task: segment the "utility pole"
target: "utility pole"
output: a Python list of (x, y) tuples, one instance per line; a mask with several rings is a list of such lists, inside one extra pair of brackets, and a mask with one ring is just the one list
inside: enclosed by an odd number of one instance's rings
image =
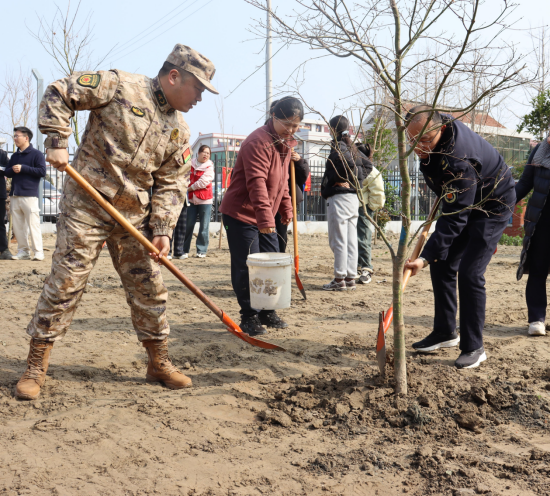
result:
[[(43, 136), (39, 129), (38, 125), (39, 121), (39, 108), (43, 95), (43, 79), (38, 70), (36, 69), (32, 69), (32, 73), (35, 78), (37, 82), (37, 112), (36, 116), (37, 120), (36, 127), (36, 148), (44, 153), (43, 140)], [(44, 221), (44, 201), (43, 196), (44, 182), (44, 178), (40, 178), (39, 193), (38, 201), (39, 199), (40, 221), (41, 225)]]
[(266, 50), (266, 118), (269, 118), (269, 111), (271, 106), (272, 98), (272, 43), (271, 20), (271, 0), (267, 0), (267, 27)]

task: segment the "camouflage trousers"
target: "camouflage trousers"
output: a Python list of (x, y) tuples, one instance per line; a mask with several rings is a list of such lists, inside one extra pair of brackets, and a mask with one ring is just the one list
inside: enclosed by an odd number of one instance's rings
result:
[[(113, 264), (121, 279), (130, 308), (134, 328), (140, 341), (152, 339), (164, 340), (170, 332), (166, 316), (167, 289), (164, 284), (159, 266), (150, 259), (145, 248), (141, 245), (119, 225), (70, 178), (64, 188), (60, 217), (57, 224), (57, 241), (50, 274), (46, 280), (33, 317), (27, 328), (27, 333), (34, 338), (52, 341), (60, 340), (67, 331), (85, 289), (89, 275), (96, 263), (106, 240)], [(136, 207), (134, 202), (121, 200), (115, 206), (147, 239), (152, 239), (152, 234), (148, 227), (149, 205)]]

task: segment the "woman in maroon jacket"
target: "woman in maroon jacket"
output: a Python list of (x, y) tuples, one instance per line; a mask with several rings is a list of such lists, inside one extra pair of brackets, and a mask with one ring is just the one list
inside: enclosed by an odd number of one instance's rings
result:
[(226, 229), (231, 258), (231, 272), (232, 284), (241, 308), (241, 330), (253, 337), (267, 332), (263, 326), (282, 328), (289, 327), (274, 311), (263, 310), (259, 312), (251, 307), (248, 270), (246, 260), (249, 253), (270, 252), (279, 252), (279, 246), (277, 238), (275, 217), (278, 212), (283, 223), (288, 225), (292, 219), (292, 205), (288, 187), (289, 170), (292, 148), (297, 144), (294, 138), (304, 114), (303, 106), (298, 99), (291, 97), (283, 97), (272, 107), (270, 119), (267, 124), (254, 131), (242, 144), (231, 179), (231, 184), (224, 197), (220, 209), (223, 214), (223, 221)]

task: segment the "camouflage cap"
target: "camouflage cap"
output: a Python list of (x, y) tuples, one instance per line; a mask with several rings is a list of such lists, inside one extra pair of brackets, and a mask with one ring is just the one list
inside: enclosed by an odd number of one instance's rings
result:
[(180, 44), (176, 44), (173, 50), (168, 56), (166, 61), (191, 73), (197, 77), (201, 83), (205, 86), (207, 90), (215, 94), (219, 94), (219, 93), (210, 82), (215, 74), (215, 68), (213, 63), (195, 50), (187, 46)]

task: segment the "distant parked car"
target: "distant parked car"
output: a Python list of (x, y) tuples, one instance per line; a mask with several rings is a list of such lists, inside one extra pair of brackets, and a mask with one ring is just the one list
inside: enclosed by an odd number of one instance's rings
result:
[(56, 223), (59, 215), (59, 202), (61, 198), (61, 194), (49, 181), (45, 180), (43, 190), (43, 218), (44, 222), (51, 222)]

